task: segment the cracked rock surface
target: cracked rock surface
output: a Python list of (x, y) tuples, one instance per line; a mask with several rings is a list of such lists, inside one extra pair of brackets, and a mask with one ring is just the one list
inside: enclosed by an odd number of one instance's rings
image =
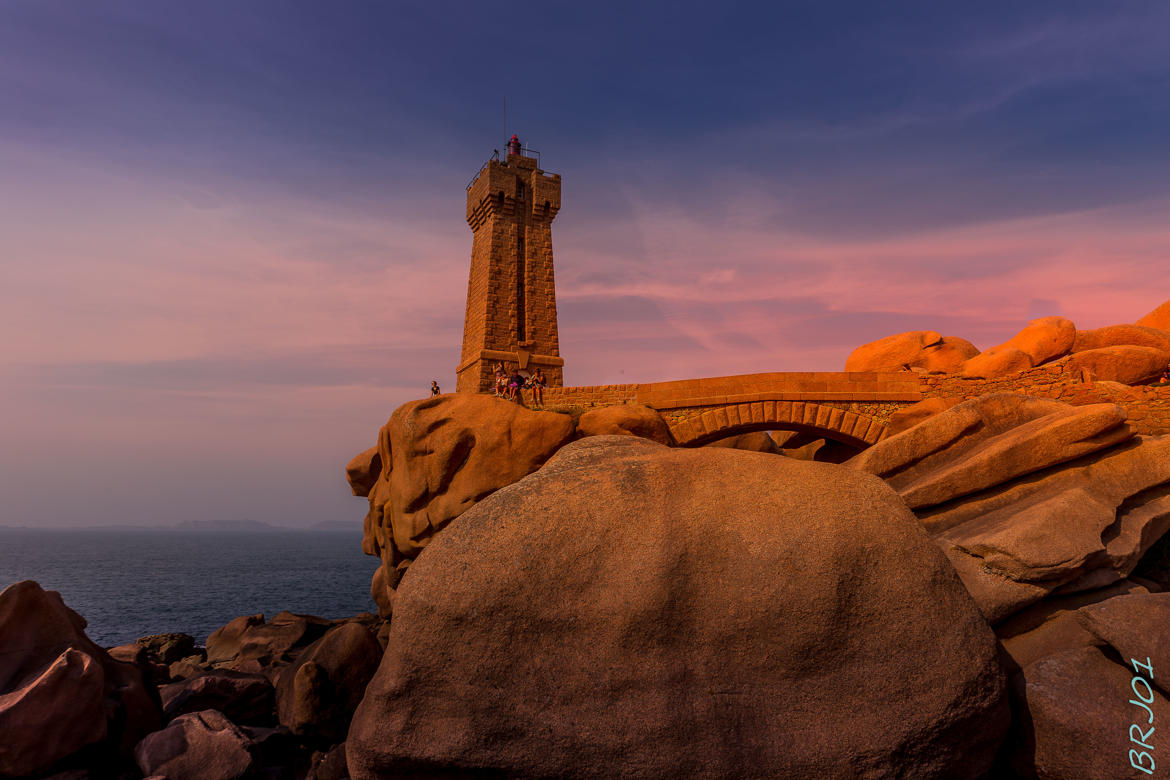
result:
[(881, 476), (903, 497), (935, 541), (945, 552), (988, 620), (994, 624), (1052, 593), (1067, 594), (1104, 587), (1129, 576), (1146, 550), (1170, 528), (1170, 437), (1137, 437), (1125, 423), (1125, 411), (1111, 403), (1074, 407), (1054, 401), (998, 393), (962, 403), (876, 445), (848, 462), (850, 467)]

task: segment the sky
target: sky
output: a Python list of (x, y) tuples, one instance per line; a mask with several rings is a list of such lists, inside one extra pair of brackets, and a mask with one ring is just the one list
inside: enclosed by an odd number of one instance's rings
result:
[(839, 371), (855, 346), (893, 333), (928, 329), (993, 347), (1035, 317), (1061, 314), (1085, 329), (1135, 320), (1170, 297), (1170, 5), (1158, 2), (865, 2), (671, 3), (234, 2), (2, 0), (0, 12), (0, 525), (69, 526), (247, 519), (293, 526), (363, 518), (366, 502), (348, 494), (343, 465), (370, 445), (395, 407), (426, 394), (431, 379), (454, 389), (472, 238), (465, 220), (465, 185), (513, 131), (563, 180), (563, 206), (553, 226), (561, 346), (567, 384), (605, 384), (784, 370)]

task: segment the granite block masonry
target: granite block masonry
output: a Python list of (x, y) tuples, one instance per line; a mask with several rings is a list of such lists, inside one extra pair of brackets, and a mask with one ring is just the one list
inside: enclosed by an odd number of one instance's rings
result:
[(489, 159), (468, 188), (466, 218), (473, 232), (473, 241), (461, 359), (457, 371), (457, 392), (482, 392), (492, 390), (494, 364), (501, 361), (526, 373), (541, 367), (551, 388), (563, 386), (562, 359), (559, 354), (551, 227), (561, 203), (561, 176), (540, 171), (537, 159), (525, 155), (516, 141), (504, 160)]

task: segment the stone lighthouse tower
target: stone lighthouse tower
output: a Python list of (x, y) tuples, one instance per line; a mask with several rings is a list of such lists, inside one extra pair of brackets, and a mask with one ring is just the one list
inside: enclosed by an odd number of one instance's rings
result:
[(541, 367), (550, 386), (563, 386), (562, 361), (559, 352), (551, 231), (551, 224), (560, 207), (561, 175), (541, 172), (536, 158), (527, 155), (514, 134), (508, 145), (507, 160), (489, 159), (467, 189), (467, 220), (473, 232), (473, 240), (461, 360), (457, 369), (457, 392), (481, 392), (493, 389), (495, 363), (504, 362), (509, 371), (518, 366), (525, 373)]

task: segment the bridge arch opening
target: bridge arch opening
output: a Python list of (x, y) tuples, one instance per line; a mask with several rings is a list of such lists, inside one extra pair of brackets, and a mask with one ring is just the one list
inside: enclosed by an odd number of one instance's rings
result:
[(703, 446), (733, 435), (764, 431), (790, 431), (805, 438), (807, 442), (822, 439), (859, 451), (875, 443), (885, 435), (886, 424), (864, 413), (836, 406), (806, 402), (770, 402), (766, 401), (724, 405), (703, 409), (696, 409), (693, 413), (679, 416), (669, 423), (676, 442), (681, 446), (690, 447)]
[(774, 425), (762, 430), (733, 432), (701, 446), (738, 449), (773, 454), (799, 460), (836, 463), (842, 463), (860, 453), (865, 447), (856, 443), (848, 443), (829, 437), (823, 432), (811, 429), (801, 431), (776, 429)]

